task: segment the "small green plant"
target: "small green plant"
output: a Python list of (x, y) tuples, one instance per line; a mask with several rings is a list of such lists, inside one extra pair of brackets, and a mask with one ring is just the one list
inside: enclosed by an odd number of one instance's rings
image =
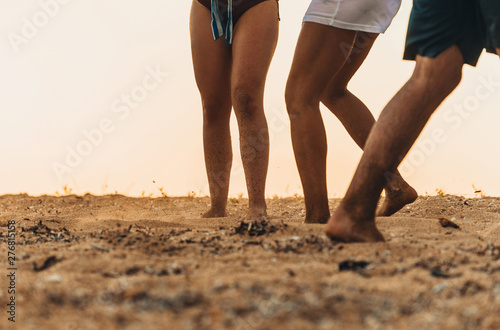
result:
[(473, 184), (472, 183), (473, 190), (474, 188), (474, 193), (476, 197), (480, 197), (482, 198), (486, 197), (486, 195), (482, 189), (476, 188), (477, 187)]
[(164, 192), (164, 187), (160, 187), (162, 188), (159, 188), (159, 190), (162, 196), (164, 197), (168, 197), (166, 192)]
[(444, 197), (446, 194), (445, 190), (443, 189), (445, 188), (439, 188), (437, 189), (436, 190), (436, 194), (441, 197)]
[(63, 189), (65, 195), (70, 195), (72, 193), (73, 189), (68, 187), (69, 186), (65, 185), (64, 184)]

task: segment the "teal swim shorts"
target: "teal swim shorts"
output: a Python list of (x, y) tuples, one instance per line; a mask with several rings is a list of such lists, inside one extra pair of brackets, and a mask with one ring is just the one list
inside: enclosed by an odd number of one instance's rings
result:
[(465, 63), (475, 66), (484, 48), (489, 52), (494, 53), (500, 48), (500, 0), (414, 0), (407, 35), (404, 59), (415, 60), (417, 55), (434, 58), (453, 45), (458, 46), (464, 58)]

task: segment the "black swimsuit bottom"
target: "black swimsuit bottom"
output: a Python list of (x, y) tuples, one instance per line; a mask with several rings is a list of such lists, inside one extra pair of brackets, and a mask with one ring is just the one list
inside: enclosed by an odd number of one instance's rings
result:
[[(259, 4), (269, 0), (233, 0), (233, 23), (235, 26), (237, 22), (246, 11), (255, 6)], [(219, 8), (222, 15), (227, 15), (227, 0), (218, 0)], [(204, 6), (209, 10), (211, 10), (211, 0), (196, 0)]]

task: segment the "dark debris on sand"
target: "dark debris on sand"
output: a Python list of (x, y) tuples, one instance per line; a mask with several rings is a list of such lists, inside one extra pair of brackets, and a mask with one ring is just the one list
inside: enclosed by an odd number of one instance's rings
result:
[(36, 272), (40, 272), (45, 270), (53, 266), (63, 260), (61, 259), (59, 259), (54, 256), (51, 256), (47, 258), (40, 267), (38, 267), (36, 262), (33, 262), (33, 270)]
[(239, 223), (238, 227), (234, 228), (236, 234), (243, 235), (256, 236), (260, 236), (277, 232), (279, 230), (283, 230), (288, 226), (282, 222), (276, 225), (272, 224), (271, 225), (269, 221), (263, 220), (259, 221), (254, 221), (247, 223), (243, 221)]
[(460, 229), (459, 225), (454, 222), (453, 221), (443, 217), (442, 216), (439, 220), (440, 225), (444, 228), (450, 227), (456, 229)]
[(19, 236), (23, 241), (24, 245), (39, 243), (50, 242), (72, 243), (80, 240), (85, 239), (85, 236), (73, 235), (66, 227), (52, 228), (45, 224), (47, 222), (58, 222), (54, 220), (45, 220), (45, 223), (40, 220), (38, 223), (30, 227), (21, 227), (21, 232)]
[(370, 264), (369, 262), (365, 261), (359, 261), (347, 260), (340, 263), (339, 264), (339, 271), (354, 271), (363, 270), (367, 268)]

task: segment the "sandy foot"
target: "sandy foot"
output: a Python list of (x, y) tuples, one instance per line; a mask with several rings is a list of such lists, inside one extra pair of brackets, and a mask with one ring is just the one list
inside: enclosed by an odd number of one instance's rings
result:
[(249, 220), (253, 221), (257, 221), (266, 220), (268, 219), (267, 210), (266, 212), (266, 207), (253, 207), (251, 208), (250, 209), (248, 215)]
[(203, 218), (213, 218), (226, 217), (227, 215), (225, 209), (217, 209), (211, 208), (211, 209), (207, 211), (200, 216)]
[(331, 218), (330, 218), (326, 227), (326, 235), (332, 240), (349, 243), (358, 242), (378, 242), (385, 241), (382, 235), (376, 227), (374, 221), (370, 221), (356, 222), (348, 216), (346, 212), (339, 208)]
[(377, 216), (390, 216), (397, 212), (401, 209), (406, 205), (414, 202), (418, 198), (418, 194), (415, 189), (408, 185), (402, 189), (396, 190), (390, 190), (386, 189), (386, 196), (383, 203), (377, 211)]

